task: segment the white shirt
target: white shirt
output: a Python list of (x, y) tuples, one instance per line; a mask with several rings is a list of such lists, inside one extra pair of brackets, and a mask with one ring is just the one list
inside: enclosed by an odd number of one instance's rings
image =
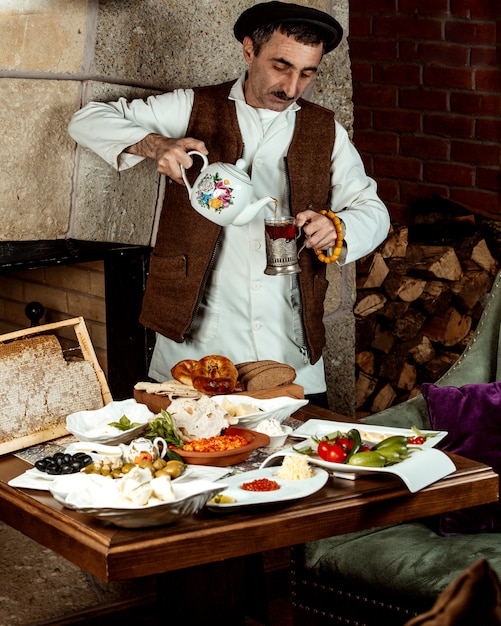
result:
[[(223, 354), (235, 362), (270, 359), (287, 363), (297, 370), (296, 382), (304, 387), (307, 394), (325, 392), (324, 368), (322, 359), (312, 366), (305, 355), (296, 276), (270, 276), (263, 274), (266, 263), (263, 219), (274, 210), (267, 205), (249, 224), (239, 227), (231, 225), (223, 228), (223, 240), (191, 337), (180, 344), (158, 335), (150, 369), (150, 376), (157, 380), (171, 379), (170, 368), (182, 359), (199, 359), (209, 354)], [(74, 115), (69, 127), (70, 134), (80, 144), (91, 149), (118, 170), (124, 170), (137, 164), (143, 158), (123, 152), (126, 148), (153, 132), (170, 137), (185, 137), (192, 108), (194, 93), (189, 88), (130, 102), (122, 99), (114, 103), (90, 103)], [(332, 211), (340, 212), (346, 229), (345, 239), (347, 250), (345, 262), (351, 262), (369, 253), (386, 237), (389, 226), (388, 212), (377, 195), (375, 182), (366, 175), (359, 155), (351, 143), (344, 128), (336, 122), (336, 138), (331, 161), (332, 183)], [(252, 108), (246, 104), (243, 89), (243, 74), (230, 91), (230, 99), (234, 100), (244, 147), (243, 157), (248, 165), (256, 198), (271, 196), (278, 199), (279, 212), (289, 215), (284, 159), (294, 132), (295, 114), (300, 107), (295, 102), (283, 112)]]

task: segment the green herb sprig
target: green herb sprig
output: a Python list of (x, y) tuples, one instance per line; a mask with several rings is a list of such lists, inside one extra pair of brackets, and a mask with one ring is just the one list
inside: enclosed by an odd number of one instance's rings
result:
[(141, 423), (135, 422), (131, 422), (129, 418), (124, 414), (118, 422), (110, 422), (109, 425), (114, 427), (122, 431), (126, 431), (141, 425)]
[(162, 437), (167, 443), (177, 448), (182, 448), (185, 442), (184, 442), (175, 426), (174, 420), (171, 414), (162, 409), (161, 412), (161, 416), (158, 417), (149, 424), (149, 430), (146, 432), (145, 437), (152, 440), (158, 437)]

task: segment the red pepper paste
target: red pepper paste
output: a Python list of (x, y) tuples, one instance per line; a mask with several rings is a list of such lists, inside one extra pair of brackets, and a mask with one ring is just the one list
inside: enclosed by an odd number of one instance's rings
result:
[(266, 478), (261, 478), (253, 481), (242, 484), (241, 488), (244, 490), (256, 492), (263, 492), (272, 491), (280, 489), (280, 485), (276, 481), (270, 480)]

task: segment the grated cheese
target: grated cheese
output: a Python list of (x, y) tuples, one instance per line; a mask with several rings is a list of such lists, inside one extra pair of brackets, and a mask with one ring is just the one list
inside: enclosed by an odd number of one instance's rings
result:
[(283, 462), (277, 473), (277, 477), (284, 480), (301, 480), (311, 478), (313, 473), (306, 456), (292, 455), (285, 455)]

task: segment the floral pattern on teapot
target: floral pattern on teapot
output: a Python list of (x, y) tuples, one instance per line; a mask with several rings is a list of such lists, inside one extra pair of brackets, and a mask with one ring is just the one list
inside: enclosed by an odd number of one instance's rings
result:
[(229, 180), (221, 178), (218, 172), (214, 174), (208, 174), (201, 180), (197, 191), (196, 198), (199, 205), (203, 208), (215, 211), (219, 213), (224, 209), (233, 204), (232, 190)]

